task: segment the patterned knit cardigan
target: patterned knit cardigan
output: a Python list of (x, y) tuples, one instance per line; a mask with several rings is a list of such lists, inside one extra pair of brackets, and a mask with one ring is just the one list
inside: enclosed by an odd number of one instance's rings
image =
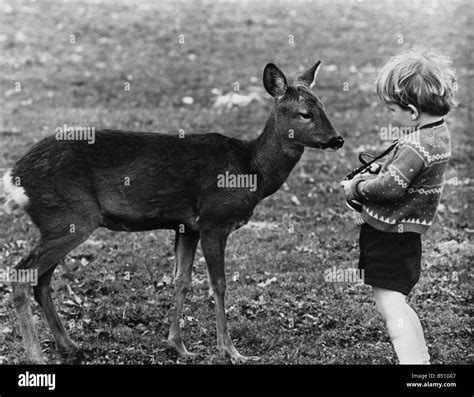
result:
[(408, 232), (425, 233), (432, 224), (439, 203), (444, 181), (444, 173), (451, 155), (451, 143), (450, 134), (444, 121), (441, 125), (419, 129), (405, 136), (388, 156), (376, 178), (364, 175), (359, 178), (355, 178), (351, 186), (353, 196), (363, 204), (362, 219), (376, 229), (387, 232)]

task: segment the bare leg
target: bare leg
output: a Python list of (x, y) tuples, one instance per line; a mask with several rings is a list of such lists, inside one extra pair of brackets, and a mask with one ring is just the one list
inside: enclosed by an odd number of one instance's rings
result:
[(230, 337), (228, 330), (224, 303), (226, 287), (224, 258), (227, 235), (213, 231), (202, 233), (201, 242), (203, 251), (208, 268), (212, 288), (214, 292), (214, 297), (216, 306), (216, 318), (217, 340), (218, 348), (221, 355), (229, 355), (232, 360), (243, 362), (251, 358), (256, 359), (256, 357), (246, 357), (241, 355), (234, 346)]
[(391, 340), (400, 363), (401, 364), (422, 364), (422, 359), (418, 339), (415, 331), (406, 313), (406, 305), (405, 296), (399, 292), (375, 287), (373, 288), (378, 311), (387, 326)]
[(407, 303), (406, 306), (406, 312), (410, 322), (412, 326), (415, 330), (419, 343), (420, 351), (422, 358), (423, 364), (430, 364), (430, 357), (420, 321), (416, 313)]
[(176, 293), (174, 310), (168, 338), (168, 345), (176, 351), (180, 356), (187, 357), (193, 357), (195, 354), (188, 352), (182, 340), (181, 331), (179, 324), (182, 314), (184, 301), (191, 284), (192, 278), (192, 270), (195, 252), (199, 239), (199, 235), (192, 233), (181, 233), (177, 232), (175, 243), (175, 257), (176, 261), (175, 268), (175, 287)]

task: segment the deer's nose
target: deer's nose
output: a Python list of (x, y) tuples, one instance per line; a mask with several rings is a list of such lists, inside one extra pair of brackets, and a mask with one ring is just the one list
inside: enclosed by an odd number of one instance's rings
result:
[(340, 148), (342, 147), (344, 143), (344, 139), (340, 136), (336, 136), (338, 137), (331, 138), (331, 139), (329, 142), (329, 146), (335, 148)]

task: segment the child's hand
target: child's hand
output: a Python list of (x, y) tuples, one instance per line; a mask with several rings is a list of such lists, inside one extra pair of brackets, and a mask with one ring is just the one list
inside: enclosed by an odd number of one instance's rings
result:
[(377, 174), (379, 173), (381, 169), (381, 165), (377, 163), (374, 163), (369, 166), (369, 172), (372, 174)]
[(362, 177), (362, 175), (357, 175), (351, 180), (344, 180), (340, 182), (340, 185), (343, 187), (345, 195), (347, 199), (353, 199), (355, 198), (351, 188), (352, 184), (355, 183), (356, 180)]
[(362, 218), (361, 213), (356, 212), (352, 212), (353, 220), (354, 218), (355, 223), (359, 226), (363, 225), (365, 223), (363, 219)]
[(340, 182), (340, 184), (343, 188), (344, 189), (344, 193), (347, 199), (348, 198), (352, 196), (351, 186), (353, 181), (354, 180), (344, 180)]

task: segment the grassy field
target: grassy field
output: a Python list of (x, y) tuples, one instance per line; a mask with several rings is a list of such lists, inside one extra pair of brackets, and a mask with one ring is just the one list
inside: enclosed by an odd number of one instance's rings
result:
[[(226, 304), (232, 337), (241, 353), (260, 356), (263, 364), (393, 364), (397, 361), (386, 331), (376, 313), (370, 287), (346, 283), (327, 283), (323, 279), (324, 269), (354, 267), (358, 259), (358, 229), (345, 206), (339, 182), (356, 164), (360, 150), (379, 151), (390, 144), (379, 139), (379, 127), (388, 124), (385, 111), (375, 95), (373, 83), (378, 68), (393, 54), (417, 44), (432, 46), (452, 56), (457, 73), (459, 106), (446, 118), (453, 135), (454, 153), (435, 226), (425, 238), (422, 277), (408, 299), (420, 315), (434, 364), (473, 363), (471, 346), (472, 282), (470, 271), (473, 256), (472, 111), (473, 74), (472, 31), (473, 5), (468, 1), (439, 2), (432, 7), (413, 0), (405, 3), (367, 1), (241, 4), (204, 2), (68, 2), (1, 2), (0, 45), (2, 55), (0, 147), (0, 168), (7, 169), (33, 144), (62, 124), (176, 133), (181, 129), (188, 133), (216, 132), (245, 139), (254, 139), (262, 129), (273, 103), (262, 87), (261, 77), (265, 63), (275, 62), (291, 79), (320, 58), (323, 62), (315, 91), (325, 104), (327, 114), (346, 140), (344, 148), (334, 153), (308, 149), (282, 189), (259, 204), (250, 223), (229, 237), (226, 266), (228, 285)], [(99, 229), (88, 241), (72, 252), (54, 274), (53, 297), (73, 339), (85, 349), (89, 363), (172, 363), (183, 362), (165, 347), (174, 295), (172, 280), (174, 231), (158, 231), (129, 234)], [(205, 264), (199, 247), (196, 259), (192, 293), (188, 294), (182, 327), (189, 351), (201, 353), (194, 363), (228, 363), (217, 355), (213, 298), (209, 297)], [(25, 256), (39, 236), (36, 229), (25, 215), (0, 213), (0, 267), (12, 266)], [(20, 363), (24, 357), (19, 331), (10, 301), (11, 285), (0, 283), (0, 363)], [(256, 100), (245, 106), (213, 107), (219, 93), (231, 93), (237, 82), (240, 95), (255, 94)], [(59, 361), (52, 338), (35, 303), (34, 311), (45, 356), (52, 363)], [(188, 96), (194, 99), (189, 105), (182, 100)]]

